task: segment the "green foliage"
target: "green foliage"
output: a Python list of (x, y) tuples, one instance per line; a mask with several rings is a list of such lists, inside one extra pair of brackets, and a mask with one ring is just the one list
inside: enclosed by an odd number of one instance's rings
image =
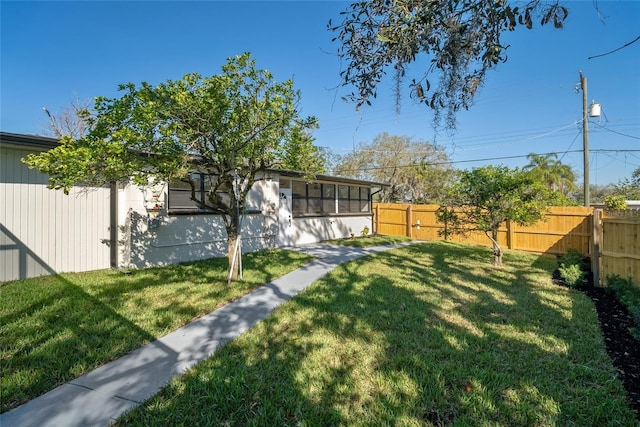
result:
[(451, 167), (447, 164), (448, 157), (443, 147), (432, 144), (426, 141), (404, 136), (396, 136), (383, 133), (376, 136), (371, 144), (360, 143), (354, 151), (341, 157), (334, 171), (335, 175), (389, 184), (379, 194), (380, 202), (392, 202), (403, 201), (408, 198), (415, 203), (430, 202), (440, 200), (452, 176)]
[(532, 153), (527, 156), (531, 162), (523, 169), (528, 171), (534, 177), (539, 180), (544, 184), (552, 191), (556, 191), (565, 196), (571, 191), (576, 189), (575, 181), (576, 177), (575, 173), (571, 167), (563, 164), (557, 158), (557, 154), (553, 153), (542, 155)]
[[(635, 319), (637, 325), (640, 325), (640, 287), (634, 285), (630, 279), (624, 279), (617, 275), (609, 275), (606, 280), (607, 286), (613, 291), (620, 302), (625, 305), (629, 312)], [(630, 331), (640, 340), (640, 330)]]
[(442, 237), (446, 240), (449, 240), (454, 233), (455, 235), (455, 229), (451, 229), (459, 223), (459, 220), (456, 211), (452, 207), (448, 206), (440, 205), (436, 211), (436, 221), (437, 221), (443, 224), (443, 229), (438, 231), (438, 235)]
[[(557, 1), (543, 2), (537, 0), (524, 2), (463, 0), (441, 1), (408, 0), (402, 1), (373, 0), (352, 2), (342, 14), (342, 22), (336, 25), (329, 21), (328, 27), (340, 44), (337, 53), (347, 66), (341, 73), (343, 85), (355, 87), (355, 91), (343, 99), (356, 103), (357, 107), (371, 103), (376, 96), (377, 87), (388, 71), (394, 71), (396, 82), (396, 106), (399, 110), (402, 84), (410, 68), (417, 74), (409, 84), (412, 98), (434, 110), (436, 124), (444, 115), (447, 128), (455, 129), (455, 114), (462, 108), (467, 109), (472, 105), (475, 94), (482, 85), (487, 71), (506, 61), (508, 45), (501, 40), (505, 32), (524, 27), (531, 30), (536, 19), (541, 25), (552, 24), (556, 28), (562, 28), (569, 11)], [(421, 65), (416, 72), (411, 66), (415, 63)]]
[(544, 219), (544, 212), (553, 194), (537, 179), (517, 168), (513, 169), (502, 166), (486, 166), (467, 171), (460, 171), (459, 180), (450, 187), (446, 198), (437, 215), (438, 220), (445, 223), (447, 236), (453, 233), (465, 233), (472, 230), (481, 231), (492, 241), (494, 252), (494, 263), (500, 265), (502, 261), (502, 250), (498, 242), (498, 228), (507, 221), (512, 221), (519, 225), (530, 225)]
[(569, 248), (564, 256), (560, 260), (560, 266), (558, 268), (560, 275), (567, 285), (571, 287), (578, 287), (584, 285), (585, 283), (588, 271), (588, 265), (585, 261), (585, 257), (580, 252), (573, 248)]
[(204, 77), (196, 73), (188, 74), (179, 80), (164, 82), (154, 86), (144, 82), (137, 86), (132, 83), (120, 86), (121, 96), (113, 99), (97, 97), (94, 108), (96, 115), (90, 118), (90, 129), (84, 137), (75, 140), (64, 136), (59, 146), (47, 152), (29, 155), (24, 163), (49, 175), (49, 187), (68, 191), (73, 184), (98, 185), (113, 182), (134, 182), (145, 186), (151, 180), (167, 181), (181, 179), (195, 187), (188, 173), (194, 169), (205, 174), (211, 185), (211, 195), (223, 190), (228, 197), (197, 197), (198, 191), (192, 191), (193, 200), (201, 206), (223, 214), (229, 247), (233, 247), (239, 231), (239, 212), (243, 211), (246, 195), (253, 185), (257, 173), (285, 162), (311, 175), (322, 169), (317, 161), (301, 162), (301, 157), (311, 158), (312, 140), (304, 131), (316, 125), (314, 117), (301, 119), (297, 109), (301, 95), (293, 89), (293, 81), (276, 82), (269, 71), (257, 69), (249, 52), (227, 60), (220, 75)]
[(614, 210), (627, 210), (626, 197), (619, 195), (609, 195), (604, 198), (604, 202), (607, 209)]
[(640, 179), (631, 179), (626, 178), (621, 180), (619, 180), (617, 184), (613, 184), (613, 194), (629, 200), (640, 200)]
[(586, 274), (581, 268), (579, 264), (566, 264), (562, 263), (559, 268), (560, 275), (567, 285), (571, 287), (577, 287), (584, 284)]
[(369, 234), (370, 229), (368, 228), (370, 227), (366, 226), (361, 230), (361, 236), (363, 237), (367, 237)]
[[(296, 171), (301, 171), (307, 173), (309, 178), (313, 178), (317, 174), (325, 173), (325, 157), (323, 151), (313, 144), (314, 139), (309, 130), (298, 125), (293, 127), (290, 138), (289, 143), (282, 146), (278, 156), (278, 162), (277, 166), (282, 169)], [(318, 128), (317, 123), (311, 122), (308, 128)]]

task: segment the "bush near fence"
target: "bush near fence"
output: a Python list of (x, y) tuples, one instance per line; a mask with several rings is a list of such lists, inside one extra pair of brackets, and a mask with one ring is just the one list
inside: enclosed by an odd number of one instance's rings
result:
[[(640, 211), (626, 211), (615, 213), (587, 207), (549, 207), (546, 213), (546, 219), (531, 226), (520, 226), (514, 223), (508, 222), (499, 230), (498, 242), (504, 248), (543, 254), (563, 255), (571, 248), (591, 257), (595, 283), (601, 284), (608, 275), (616, 275), (629, 280), (636, 286), (640, 286)], [(440, 232), (444, 230), (444, 225), (436, 220), (436, 211), (439, 205), (425, 205), (374, 203), (374, 213), (375, 233), (384, 235), (405, 236), (420, 240), (442, 240)], [(492, 244), (482, 232), (471, 232), (466, 235), (452, 235), (451, 240), (488, 246)]]

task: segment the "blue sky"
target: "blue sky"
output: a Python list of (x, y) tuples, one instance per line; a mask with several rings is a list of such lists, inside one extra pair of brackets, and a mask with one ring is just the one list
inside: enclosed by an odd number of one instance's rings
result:
[(640, 42), (600, 58), (587, 58), (614, 50), (640, 36), (640, 1), (597, 1), (598, 10), (592, 0), (564, 2), (570, 13), (564, 31), (546, 27), (509, 33), (504, 41), (509, 44), (508, 61), (490, 74), (471, 110), (460, 113), (456, 135), (432, 129), (432, 112), (413, 102), (405, 92), (400, 115), (395, 114), (392, 78), (382, 82), (374, 104), (355, 112), (355, 106), (340, 100), (351, 88), (339, 88), (341, 64), (335, 53), (337, 45), (331, 42), (333, 35), (326, 28), (329, 19), (337, 20), (348, 3), (340, 1), (130, 2), (26, 2), (0, 1), (0, 84), (0, 129), (7, 132), (43, 134), (48, 123), (42, 105), (55, 114), (77, 97), (116, 96), (118, 83), (154, 83), (181, 78), (185, 73), (216, 74), (228, 57), (250, 51), (260, 68), (269, 69), (279, 81), (292, 78), (302, 95), (302, 114), (318, 116), (320, 127), (314, 134), (317, 145), (331, 148), (336, 154), (345, 154), (360, 142), (369, 142), (381, 132), (424, 139), (444, 146), (459, 169), (492, 163), (524, 167), (527, 154), (555, 152), (582, 177), (582, 93), (574, 92), (581, 70), (588, 80), (588, 97), (602, 105), (603, 115), (589, 122), (590, 183), (605, 185), (629, 176), (640, 164)]

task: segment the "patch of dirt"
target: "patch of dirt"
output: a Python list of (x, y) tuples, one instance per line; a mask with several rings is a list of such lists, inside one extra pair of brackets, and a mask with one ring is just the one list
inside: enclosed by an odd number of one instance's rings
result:
[[(629, 332), (630, 328), (640, 329), (640, 327), (623, 304), (621, 304), (613, 294), (605, 288), (592, 286), (584, 286), (579, 289), (592, 299), (595, 306), (606, 346), (606, 350), (618, 372), (618, 376), (626, 389), (630, 402), (631, 409), (635, 412), (640, 421), (640, 342)], [(557, 271), (554, 275), (554, 280), (557, 284), (564, 285)]]

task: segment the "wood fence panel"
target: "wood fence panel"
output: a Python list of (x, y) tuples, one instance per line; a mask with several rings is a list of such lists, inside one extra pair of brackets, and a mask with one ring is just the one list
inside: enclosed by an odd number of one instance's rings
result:
[(605, 279), (611, 275), (617, 275), (625, 279), (630, 279), (636, 287), (640, 287), (640, 214), (636, 211), (626, 211), (614, 213), (605, 211), (602, 216), (602, 238), (600, 243), (601, 249), (601, 277)]
[(592, 233), (592, 223), (591, 217), (594, 209), (583, 207), (550, 207), (547, 212), (545, 220), (529, 226), (519, 226), (511, 223), (513, 239), (508, 248), (539, 253), (544, 253), (557, 255), (566, 253), (569, 248), (573, 248), (586, 255), (590, 253), (590, 245)]
[[(514, 249), (537, 253), (564, 254), (568, 248), (574, 248), (586, 255), (590, 253), (590, 245), (592, 232), (591, 225), (591, 216), (594, 209), (582, 207), (551, 207), (548, 212), (546, 220), (527, 227), (518, 226), (514, 223), (510, 223), (500, 228), (498, 234), (498, 242), (505, 248)], [(444, 229), (443, 224), (437, 222), (435, 213), (439, 205), (416, 205), (382, 203), (375, 204), (377, 216), (378, 234), (389, 235), (400, 235), (415, 238), (421, 240), (437, 240), (443, 237), (438, 233)], [(453, 241), (462, 242), (491, 246), (491, 242), (484, 233), (475, 231), (464, 235), (453, 235), (449, 238)]]
[[(505, 248), (537, 253), (560, 255), (564, 254), (571, 248), (591, 257), (594, 262), (598, 257), (593, 248), (600, 253), (600, 263), (593, 266), (600, 267), (600, 276), (602, 284), (608, 275), (618, 275), (626, 279), (631, 279), (634, 284), (640, 287), (640, 211), (626, 211), (616, 214), (610, 213), (602, 215), (602, 227), (594, 223), (594, 208), (578, 207), (550, 207), (547, 212), (545, 220), (530, 226), (519, 226), (513, 223), (509, 223), (500, 228), (498, 241)], [(443, 230), (443, 225), (436, 220), (437, 205), (382, 204), (375, 204), (377, 234), (406, 236), (421, 240), (439, 240), (443, 237), (438, 233)], [(452, 241), (491, 246), (489, 239), (481, 232), (472, 232), (465, 235), (451, 235)], [(603, 231), (599, 239), (594, 234), (594, 229)]]
[(406, 236), (407, 220), (406, 216), (407, 210), (410, 205), (380, 203), (373, 205), (377, 216), (375, 220), (378, 227), (376, 233), (384, 235), (399, 236)]
[(436, 240), (441, 238), (438, 232), (443, 228), (436, 220), (436, 210), (438, 209), (438, 205), (414, 205), (412, 210), (413, 218), (412, 237), (419, 240)]

